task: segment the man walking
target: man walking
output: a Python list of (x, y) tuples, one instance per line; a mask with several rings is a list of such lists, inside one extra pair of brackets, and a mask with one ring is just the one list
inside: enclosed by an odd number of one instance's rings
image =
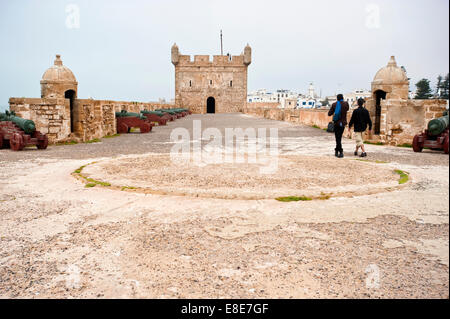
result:
[(343, 158), (344, 157), (342, 145), (342, 137), (345, 130), (345, 126), (347, 125), (347, 113), (349, 109), (349, 105), (344, 99), (342, 94), (337, 94), (337, 102), (333, 103), (333, 104), (327, 116), (333, 116), (334, 128), (335, 137), (336, 141), (335, 156), (339, 158)]
[(368, 124), (369, 128), (369, 135), (372, 129), (372, 122), (368, 110), (364, 106), (365, 100), (361, 98), (358, 101), (358, 108), (353, 111), (351, 119), (349, 125), (349, 134), (351, 134), (351, 129), (354, 124), (355, 139), (356, 141), (356, 149), (353, 155), (358, 156), (358, 149), (361, 148), (362, 152), (361, 157), (365, 157), (368, 155), (365, 151), (363, 140), (363, 134), (367, 127)]

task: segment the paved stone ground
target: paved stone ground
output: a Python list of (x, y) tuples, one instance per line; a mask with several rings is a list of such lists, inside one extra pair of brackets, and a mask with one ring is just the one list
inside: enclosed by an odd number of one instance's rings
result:
[[(318, 129), (251, 117), (240, 114), (222, 115), (194, 115), (171, 123), (166, 127), (157, 127), (149, 134), (130, 134), (104, 140), (100, 143), (49, 147), (46, 151), (26, 150), (22, 152), (0, 150), (0, 297), (9, 298), (95, 297), (186, 298), (206, 297), (261, 298), (448, 298), (449, 264), (448, 252), (449, 230), (449, 157), (438, 152), (428, 151), (417, 155), (410, 149), (368, 145), (369, 160), (388, 162), (378, 165), (409, 171), (412, 181), (399, 190), (368, 195), (332, 198), (324, 201), (282, 203), (274, 200), (235, 200), (154, 195), (85, 187), (70, 174), (81, 165), (114, 157), (153, 153), (167, 153), (173, 145), (169, 141), (170, 132), (176, 127), (192, 128), (192, 120), (201, 119), (203, 128), (217, 126), (223, 133), (225, 127), (278, 127), (281, 153), (333, 158), (333, 135)], [(353, 159), (353, 140), (344, 140), (345, 162)]]
[[(179, 119), (174, 122), (169, 122), (167, 126), (154, 127), (149, 134), (132, 133), (109, 139), (102, 139), (101, 143), (51, 146), (44, 152), (38, 150), (34, 147), (30, 147), (19, 153), (4, 150), (0, 150), (0, 160), (9, 161), (28, 160), (44, 158), (79, 159), (84, 159), (134, 154), (142, 154), (150, 152), (159, 153), (165, 153), (170, 151), (172, 144), (168, 143), (171, 131), (177, 127), (185, 128), (192, 132), (193, 120), (200, 120), (202, 129), (211, 128), (218, 128), (224, 136), (226, 128), (272, 128), (277, 128), (280, 141), (281, 150), (287, 153), (294, 151), (308, 154), (314, 152), (321, 155), (330, 156), (334, 155), (334, 146), (329, 143), (333, 139), (334, 135), (313, 127), (303, 126), (295, 126), (289, 123), (258, 118), (258, 119), (242, 114), (219, 114), (214, 115), (192, 115), (186, 118)], [(367, 145), (370, 155), (370, 159), (386, 161), (394, 160), (403, 163), (408, 163), (422, 165), (449, 165), (449, 157), (442, 156), (440, 152), (429, 151), (425, 150), (420, 156), (411, 156), (411, 149), (396, 148), (394, 155), (384, 150), (387, 148), (374, 145)], [(353, 156), (354, 145), (353, 141), (344, 139), (345, 151), (345, 156)]]

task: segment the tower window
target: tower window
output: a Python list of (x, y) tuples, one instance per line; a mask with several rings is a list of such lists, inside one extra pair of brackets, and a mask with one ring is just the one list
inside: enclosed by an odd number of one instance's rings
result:
[(210, 80), (210, 85), (212, 85), (212, 80)]
[(232, 87), (233, 83), (233, 81), (230, 81), (230, 87)]
[(189, 86), (192, 87), (192, 81), (190, 79), (189, 84)]

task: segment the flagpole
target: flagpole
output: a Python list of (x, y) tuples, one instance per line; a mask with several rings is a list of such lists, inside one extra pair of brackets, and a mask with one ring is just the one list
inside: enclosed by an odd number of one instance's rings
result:
[(223, 45), (222, 34), (222, 30), (220, 30), (220, 36), (221, 50), (221, 54), (223, 57)]

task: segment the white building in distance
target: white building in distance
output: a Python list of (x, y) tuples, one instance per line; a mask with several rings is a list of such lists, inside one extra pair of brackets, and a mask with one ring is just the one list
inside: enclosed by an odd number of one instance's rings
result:
[(313, 83), (310, 83), (307, 94), (303, 94), (292, 91), (291, 90), (281, 89), (276, 90), (274, 93), (269, 92), (265, 89), (260, 89), (254, 92), (249, 93), (247, 97), (247, 102), (279, 103), (279, 107), (282, 108), (294, 109), (301, 108), (316, 108), (321, 106), (320, 100), (320, 96), (316, 92)]
[[(281, 108), (295, 108), (298, 95), (298, 93), (283, 89), (277, 89), (275, 93), (269, 92), (265, 89), (260, 89), (256, 91), (250, 92), (247, 96), (247, 101), (251, 103), (253, 102), (268, 103), (279, 103)], [(295, 101), (295, 103), (292, 102)]]
[(320, 95), (317, 94), (313, 83), (310, 83), (308, 90), (308, 93), (305, 95), (300, 95), (298, 99), (297, 108), (308, 108), (308, 109), (321, 107), (322, 105), (320, 101)]
[(269, 91), (268, 93), (266, 89), (259, 89), (259, 90), (252, 92), (248, 93), (247, 98), (247, 102), (251, 103), (254, 102), (274, 103), (278, 102), (277, 96)]
[[(372, 95), (371, 91), (363, 89), (356, 89), (352, 91), (353, 92), (343, 94), (344, 98), (344, 100), (348, 102), (350, 108), (354, 108), (357, 107), (357, 102), (359, 98), (364, 98), (362, 99), (366, 100), (372, 96)], [(326, 97), (328, 101), (330, 106), (337, 101), (337, 96), (335, 95), (333, 96), (328, 96)]]

